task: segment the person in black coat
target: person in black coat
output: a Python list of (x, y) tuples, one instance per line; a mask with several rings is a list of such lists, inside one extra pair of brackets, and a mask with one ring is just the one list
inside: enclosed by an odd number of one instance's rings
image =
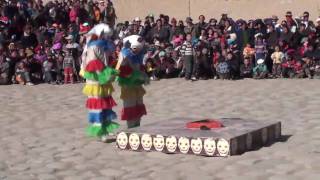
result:
[(22, 44), (23, 48), (34, 48), (38, 45), (38, 41), (36, 36), (32, 31), (32, 27), (30, 25), (26, 25), (24, 29), (24, 33), (23, 36), (22, 35), (20, 42), (21, 40), (21, 46)]

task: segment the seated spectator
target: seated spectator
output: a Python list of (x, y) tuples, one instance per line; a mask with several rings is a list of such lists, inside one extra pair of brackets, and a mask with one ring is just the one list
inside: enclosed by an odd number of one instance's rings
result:
[(243, 78), (252, 78), (252, 73), (253, 69), (252, 64), (250, 58), (251, 57), (246, 57), (244, 60), (244, 65), (243, 63), (240, 67), (240, 77)]
[(23, 62), (19, 62), (17, 67), (15, 75), (16, 79), (15, 79), (19, 84), (26, 85), (34, 85), (31, 81), (30, 73), (29, 69), (25, 63), (25, 62), (21, 61)]
[(314, 75), (315, 75), (316, 65), (315, 61), (309, 57), (304, 57), (306, 58), (303, 58), (304, 63), (305, 62), (303, 66), (303, 70), (305, 74), (309, 79), (313, 79)]
[(239, 73), (240, 75), (239, 68), (239, 62), (238, 60), (232, 52), (231, 51), (227, 53), (227, 55), (226, 59), (230, 69), (230, 78), (234, 80), (239, 78)]
[(218, 62), (216, 69), (218, 77), (220, 77), (218, 78), (224, 80), (228, 79), (226, 80), (230, 79), (230, 68), (228, 64), (224, 59), (223, 57), (221, 60), (220, 58), (220, 62)]
[(257, 65), (253, 68), (253, 78), (256, 79), (263, 79), (267, 78), (268, 74), (267, 66), (265, 65), (264, 60), (265, 59), (260, 59), (257, 61)]
[(291, 55), (290, 55), (286, 61), (282, 63), (282, 76), (285, 78), (302, 78), (304, 74), (302, 67), (302, 63), (297, 60)]
[(163, 51), (162, 50), (159, 54), (159, 60), (157, 60), (155, 64), (156, 64), (155, 69), (155, 77), (159, 79), (166, 78), (173, 78), (175, 73), (174, 65), (174, 61), (173, 63), (172, 59), (168, 59), (166, 56), (166, 53)]

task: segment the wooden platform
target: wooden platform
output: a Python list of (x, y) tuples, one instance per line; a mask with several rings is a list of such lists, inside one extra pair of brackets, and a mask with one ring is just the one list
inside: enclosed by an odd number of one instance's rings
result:
[(161, 121), (161, 123), (157, 123), (128, 130), (118, 133), (116, 143), (118, 148), (123, 150), (144, 151), (156, 151), (166, 153), (178, 153), (199, 155), (213, 157), (225, 157), (225, 156), (241, 154), (247, 151), (258, 148), (275, 141), (281, 137), (281, 122), (277, 121), (271, 122), (263, 122), (252, 120), (235, 118), (231, 119), (225, 118), (216, 120), (221, 122), (224, 127), (216, 129), (205, 130), (195, 129), (190, 129), (186, 128), (186, 123), (194, 121), (198, 119), (182, 118), (173, 119)]

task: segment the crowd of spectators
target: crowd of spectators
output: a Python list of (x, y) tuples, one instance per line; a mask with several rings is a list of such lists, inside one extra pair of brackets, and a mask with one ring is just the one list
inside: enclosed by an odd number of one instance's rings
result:
[(130, 35), (141, 35), (146, 43), (144, 62), (145, 69), (151, 80), (182, 77), (187, 80), (226, 79), (232, 79), (253, 78), (257, 79), (274, 78), (320, 78), (320, 17), (313, 22), (309, 18), (309, 14), (306, 10), (300, 17), (294, 17), (291, 11), (286, 12), (285, 17), (280, 22), (276, 15), (269, 18), (247, 20), (239, 19), (235, 20), (224, 13), (218, 20), (214, 18), (206, 20), (205, 16), (200, 15), (196, 23), (192, 18), (188, 17), (183, 21), (161, 14), (158, 18), (151, 14), (142, 19), (137, 17), (130, 21), (121, 22), (116, 24), (116, 13), (111, 1), (107, 0), (92, 1), (82, 0), (63, 0), (51, 2), (44, 5), (41, 0), (25, 0), (13, 1), (1, 1), (0, 12), (0, 84), (6, 84), (17, 83), (31, 85), (44, 82), (54, 84), (81, 82), (82, 78), (77, 75), (80, 69), (82, 48), (86, 42), (86, 34), (95, 24), (105, 23), (114, 29), (112, 39), (116, 47), (116, 51), (111, 57), (110, 65), (114, 64), (123, 45), (122, 39)]

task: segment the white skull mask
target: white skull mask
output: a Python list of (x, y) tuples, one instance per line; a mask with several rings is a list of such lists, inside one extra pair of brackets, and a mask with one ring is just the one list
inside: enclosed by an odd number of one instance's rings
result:
[(195, 139), (192, 139), (191, 142), (191, 148), (194, 154), (200, 154), (202, 150), (203, 146), (202, 144), (202, 140), (199, 138)]
[(148, 134), (143, 134), (141, 138), (141, 143), (144, 150), (149, 151), (150, 151), (150, 150), (152, 146), (152, 139), (150, 135)]
[(224, 139), (219, 139), (217, 143), (217, 149), (219, 153), (220, 156), (227, 156), (229, 154), (230, 146), (228, 141)]
[(126, 133), (122, 132), (117, 135), (117, 139), (116, 139), (118, 147), (121, 149), (125, 149), (127, 147), (128, 141), (128, 135), (127, 137)]
[(212, 138), (208, 138), (204, 140), (204, 148), (206, 155), (211, 156), (213, 156), (216, 150), (216, 143), (214, 139)]
[(168, 152), (173, 153), (176, 151), (177, 145), (177, 140), (175, 136), (170, 136), (166, 138), (166, 147), (168, 151)]
[(190, 148), (190, 143), (189, 139), (184, 137), (180, 137), (178, 141), (178, 146), (179, 148), (181, 153), (187, 154)]
[(156, 135), (153, 139), (153, 144), (157, 152), (158, 151), (162, 151), (164, 147), (165, 143), (164, 142), (164, 137), (161, 135)]
[(129, 140), (129, 144), (132, 150), (138, 150), (140, 144), (140, 140), (138, 134), (132, 133), (131, 135), (130, 133)]

